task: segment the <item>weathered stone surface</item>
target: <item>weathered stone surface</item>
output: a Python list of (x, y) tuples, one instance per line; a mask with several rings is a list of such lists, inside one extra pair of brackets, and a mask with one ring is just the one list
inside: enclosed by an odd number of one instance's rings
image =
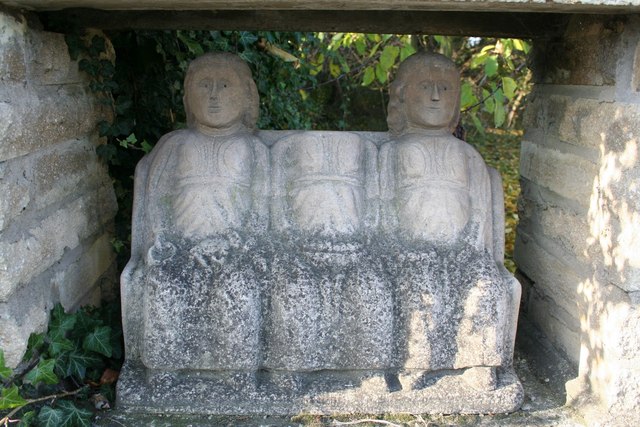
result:
[(54, 307), (51, 301), (51, 290), (49, 284), (46, 280), (39, 280), (17, 290), (8, 299), (0, 301), (0, 348), (3, 349), (7, 365), (13, 367), (17, 366), (26, 350), (29, 336), (32, 332), (46, 330), (50, 308)]
[(0, 13), (0, 82), (4, 83), (8, 81), (21, 81), (25, 79), (26, 75), (25, 44), (25, 37), (27, 30), (26, 22), (20, 15), (12, 16), (4, 13)]
[[(114, 277), (111, 267), (114, 257), (110, 242), (111, 235), (107, 233), (101, 236), (91, 236), (80, 245), (72, 250), (65, 251), (55, 264), (28, 282), (16, 288), (4, 301), (0, 302), (0, 347), (4, 350), (9, 366), (17, 365), (26, 349), (28, 338), (31, 333), (46, 330), (49, 313), (55, 303), (60, 302), (67, 311), (76, 309), (80, 304), (99, 305), (104, 296), (103, 287), (113, 286)], [(110, 291), (106, 288), (104, 294), (108, 295)]]
[(73, 309), (83, 302), (99, 303), (102, 288), (113, 282), (113, 252), (110, 247), (107, 230), (116, 210), (115, 196), (104, 165), (99, 164), (95, 150), (100, 141), (95, 133), (97, 122), (105, 115), (92, 94), (88, 92), (78, 70), (77, 62), (70, 60), (63, 35), (50, 33), (35, 29), (38, 25), (33, 16), (28, 21), (20, 12), (3, 7), (0, 15), (0, 165), (0, 344), (11, 367), (21, 360), (30, 333), (45, 330), (49, 311), (56, 302), (62, 301), (66, 309)]
[(44, 151), (33, 156), (33, 162), (28, 172), (32, 177), (33, 191), (37, 196), (31, 208), (41, 209), (59, 201), (71, 194), (99, 187), (111, 181), (108, 175), (105, 164), (99, 161), (95, 151), (95, 142), (88, 138), (83, 138), (69, 141), (65, 143), (56, 145), (52, 150)]
[(0, 200), (0, 230), (3, 230), (10, 221), (21, 214), (27, 207), (31, 201), (30, 190), (30, 183), (24, 175), (25, 170), (21, 162), (12, 162), (12, 164), (6, 163), (0, 163), (0, 179), (2, 182), (3, 196)]
[(563, 207), (537, 200), (523, 199), (519, 203), (519, 221), (518, 228), (529, 235), (536, 235), (543, 236), (556, 244), (568, 255), (572, 255), (581, 260), (584, 264), (588, 264), (596, 252), (588, 242), (591, 237), (586, 211), (576, 212), (568, 207)]
[(617, 74), (617, 63), (621, 48), (620, 44), (621, 34), (624, 29), (624, 18), (613, 16), (603, 18), (599, 16), (582, 16), (571, 19), (562, 39), (550, 42), (534, 44), (533, 61), (532, 66), (536, 83), (547, 83), (577, 85), (615, 85)]
[[(638, 266), (640, 253), (638, 224), (640, 220), (638, 150), (639, 121), (637, 52), (639, 24), (635, 17), (621, 20), (593, 16), (587, 19), (573, 19), (563, 39), (550, 49), (537, 47), (533, 64), (540, 66), (538, 80), (548, 82), (535, 90), (530, 110), (524, 119), (529, 130), (522, 154), (523, 200), (515, 257), (519, 267), (535, 282), (529, 294), (528, 317), (541, 327), (551, 340), (579, 366), (580, 376), (567, 384), (568, 400), (581, 408), (592, 423), (600, 425), (632, 425), (638, 422), (638, 379), (637, 301), (632, 298), (640, 283)], [(601, 90), (577, 85), (604, 85)]]
[(289, 373), (283, 372), (260, 372), (254, 375), (225, 373), (199, 375), (187, 373), (181, 376), (171, 372), (150, 372), (142, 366), (127, 362), (118, 381), (117, 407), (134, 412), (169, 413), (289, 415), (301, 413), (318, 414), (347, 413), (377, 413), (384, 407), (386, 412), (405, 413), (494, 413), (511, 412), (518, 408), (523, 398), (522, 388), (512, 369), (498, 370), (496, 386), (493, 390), (475, 390), (462, 375), (435, 375), (429, 379), (430, 385), (421, 389), (409, 388), (397, 389), (397, 384), (388, 384), (385, 372), (365, 371), (334, 371)]
[(0, 110), (3, 114), (3, 125), (0, 125), (0, 162), (39, 150), (55, 144), (93, 131), (100, 118), (100, 110), (96, 108), (93, 100), (87, 94), (82, 85), (40, 86), (33, 88), (19, 84), (8, 84), (0, 86)]
[[(577, 146), (585, 151), (594, 150), (599, 154), (603, 147), (613, 144), (620, 144), (628, 140), (628, 135), (637, 131), (637, 124), (640, 120), (640, 105), (633, 103), (624, 103), (600, 99), (591, 99), (583, 97), (580, 91), (576, 91), (575, 97), (567, 94), (554, 94), (549, 85), (544, 89), (536, 89), (531, 96), (525, 116), (525, 122), (528, 130), (539, 129), (544, 133), (543, 138), (554, 137), (561, 141)], [(541, 143), (545, 141), (535, 141)]]
[[(296, 134), (278, 141), (272, 148), (272, 187), (271, 224), (277, 240), (283, 242), (274, 249), (270, 280), (272, 284), (266, 329), (265, 366), (272, 369), (302, 370), (315, 369), (383, 369), (391, 364), (393, 323), (391, 285), (376, 257), (363, 244), (365, 238), (376, 224), (376, 209), (371, 206), (378, 194), (376, 158), (377, 150), (373, 144), (352, 133), (334, 132), (309, 132)], [(295, 302), (303, 295), (304, 301)]]
[(588, 275), (589, 271), (588, 265), (576, 262), (570, 257), (565, 256), (560, 248), (554, 246), (542, 236), (531, 237), (524, 230), (519, 228), (516, 240), (516, 250), (514, 256), (516, 263), (523, 272), (535, 282), (543, 294), (553, 299), (557, 305), (561, 307), (575, 319), (579, 319), (579, 308), (577, 304), (578, 288)]
[(5, 197), (0, 200), (0, 230), (7, 228), (13, 221), (21, 221), (21, 217), (32, 218), (43, 209), (67, 199), (73, 194), (92, 192), (97, 188), (109, 184), (110, 180), (105, 165), (99, 161), (96, 155), (94, 142), (87, 136), (58, 144), (51, 148), (4, 162), (0, 166), (0, 174), (5, 190)]
[(46, 33), (38, 31), (31, 32), (30, 42), (32, 54), (31, 55), (32, 60), (28, 63), (29, 80), (41, 85), (64, 84), (72, 84), (82, 82), (83, 78), (80, 75), (77, 62), (71, 60), (63, 34)]
[(597, 165), (579, 156), (544, 147), (525, 140), (522, 142), (521, 153), (520, 172), (522, 176), (539, 185), (552, 190), (558, 194), (584, 206), (588, 206), (594, 187), (597, 174)]
[(536, 287), (530, 294), (526, 313), (523, 313), (528, 319), (535, 319), (535, 325), (543, 332), (545, 336), (552, 338), (552, 344), (569, 360), (577, 366), (580, 360), (581, 348), (581, 332), (579, 320), (573, 317), (565, 310), (557, 305), (552, 298), (539, 293)]
[[(83, 245), (76, 258), (69, 261), (63, 270), (58, 268), (51, 281), (52, 292), (64, 307), (69, 309), (78, 307), (80, 303), (90, 299), (95, 303), (100, 303), (100, 288), (94, 286), (109, 269), (115, 260), (115, 254), (110, 241), (112, 237), (112, 233), (106, 233), (96, 239), (93, 243)], [(91, 294), (97, 291), (98, 295), (97, 301)]]
[(456, 122), (460, 80), (452, 62), (436, 55), (416, 55), (404, 63), (392, 91), (389, 122), (393, 130), (380, 150), (362, 135), (346, 132), (286, 132), (269, 148), (254, 135), (258, 99), (248, 66), (230, 54), (208, 54), (190, 65), (185, 81), (185, 102), (190, 128), (167, 135), (137, 167), (132, 256), (122, 276), (123, 316), (127, 361), (119, 386), (119, 405), (129, 410), (208, 413), (380, 412), (389, 411), (492, 412), (517, 407), (522, 399), (521, 388), (511, 369), (520, 285), (503, 268), (501, 251), (503, 223), (494, 218), (493, 208), (502, 210), (501, 182), (470, 146), (448, 135)]
[(3, 274), (0, 278), (0, 301), (6, 302), (15, 289), (24, 284), (57, 262), (67, 250), (75, 248), (83, 240), (102, 228), (104, 224), (112, 219), (115, 213), (115, 203), (113, 189), (109, 186), (101, 189), (94, 194), (88, 194), (71, 201), (38, 221), (26, 225), (24, 229), (11, 232), (5, 232), (0, 240), (0, 252), (3, 256), (0, 260), (0, 270)]

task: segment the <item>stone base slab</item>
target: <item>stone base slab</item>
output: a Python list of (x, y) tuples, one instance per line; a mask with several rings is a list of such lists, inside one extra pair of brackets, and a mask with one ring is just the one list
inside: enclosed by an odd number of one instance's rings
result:
[(496, 386), (493, 390), (478, 390), (472, 387), (461, 371), (432, 372), (428, 375), (404, 372), (399, 375), (376, 371), (285, 373), (264, 372), (252, 373), (171, 372), (150, 370), (128, 361), (123, 368), (118, 384), (117, 408), (126, 412), (175, 414), (272, 415), (359, 413), (506, 413), (519, 409), (524, 397), (522, 386), (512, 368), (498, 370)]

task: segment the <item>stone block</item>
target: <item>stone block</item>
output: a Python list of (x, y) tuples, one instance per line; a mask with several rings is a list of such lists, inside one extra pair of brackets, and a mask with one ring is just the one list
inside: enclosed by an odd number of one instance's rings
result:
[(522, 198), (518, 202), (519, 212), (519, 229), (529, 235), (541, 236), (552, 241), (567, 253), (572, 255), (587, 265), (591, 262), (597, 254), (597, 250), (589, 243), (593, 238), (589, 225), (587, 212), (576, 213), (569, 207), (563, 207), (548, 203)]
[(521, 175), (531, 181), (581, 205), (588, 208), (598, 173), (598, 169), (595, 164), (575, 154), (565, 153), (523, 140), (521, 150), (520, 171)]
[(634, 136), (640, 134), (640, 104), (606, 102), (597, 100), (580, 98), (576, 99), (570, 99), (564, 97), (566, 105), (564, 114), (559, 121), (557, 135), (560, 140), (579, 146), (594, 148), (599, 151), (606, 150), (614, 150)]
[[(544, 139), (548, 133), (553, 135), (558, 133), (557, 129), (562, 121), (566, 111), (568, 102), (567, 97), (551, 95), (540, 89), (534, 88), (527, 101), (527, 107), (524, 112), (523, 121), (524, 126), (527, 131), (534, 130), (540, 130)], [(536, 142), (542, 143), (545, 139)]]
[[(20, 15), (15, 14), (11, 15), (3, 11), (0, 11), (0, 82), (12, 81), (21, 82), (26, 79), (26, 56), (25, 47), (27, 31), (26, 20)], [(3, 117), (2, 112), (0, 109), (0, 117)]]
[(38, 210), (57, 202), (74, 193), (80, 192), (93, 188), (98, 188), (111, 182), (106, 167), (96, 156), (94, 143), (88, 139), (84, 138), (65, 142), (57, 145), (50, 149), (33, 156), (31, 174), (34, 194), (36, 195), (32, 208)]
[(52, 290), (59, 296), (59, 300), (66, 309), (76, 308), (82, 302), (86, 300), (95, 300), (94, 294), (100, 295), (99, 279), (108, 271), (115, 259), (115, 253), (110, 242), (111, 234), (104, 234), (92, 242), (87, 242), (83, 244), (77, 256), (70, 260), (66, 260), (65, 265), (58, 265), (51, 281)]
[(555, 139), (598, 154), (603, 150), (609, 150), (628, 140), (630, 136), (638, 134), (638, 124), (640, 117), (640, 106), (636, 104), (615, 102), (581, 97), (579, 91), (573, 96), (566, 94), (554, 94), (551, 87), (539, 90), (534, 89), (524, 117), (525, 126), (528, 130), (529, 136), (534, 131), (542, 132), (529, 140), (533, 142), (542, 143), (553, 145)]
[(569, 360), (577, 365), (580, 361), (581, 339), (580, 324), (578, 320), (566, 315), (565, 310), (560, 307), (551, 299), (542, 295), (534, 288), (530, 296), (526, 317), (534, 323), (556, 347), (560, 349), (567, 356)]
[(18, 84), (7, 84), (0, 86), (0, 111), (3, 115), (3, 122), (0, 126), (0, 162), (27, 154), (53, 145), (63, 141), (82, 136), (94, 131), (97, 123), (101, 118), (101, 113), (91, 96), (87, 94), (82, 85), (42, 86), (33, 87), (28, 85)]
[(578, 301), (580, 297), (578, 291), (579, 287), (590, 275), (589, 268), (576, 259), (563, 254), (560, 248), (546, 249), (553, 244), (548, 241), (544, 247), (537, 242), (545, 237), (536, 236), (536, 240), (518, 227), (514, 255), (514, 259), (519, 268), (530, 278), (535, 282), (535, 288), (541, 293), (552, 300), (574, 319), (580, 319)]
[(51, 299), (51, 291), (48, 280), (39, 280), (22, 287), (12, 294), (8, 299), (0, 301), (0, 348), (3, 349), (8, 366), (15, 367), (20, 361), (27, 347), (28, 339), (31, 333), (46, 330), (50, 310), (53, 306)]
[(61, 259), (65, 252), (76, 247), (86, 238), (100, 230), (106, 222), (112, 219), (115, 212), (115, 205), (112, 187), (107, 187), (93, 193), (83, 195), (44, 217), (39, 221), (24, 225), (24, 229), (16, 233), (5, 233), (0, 240), (0, 252), (3, 256), (0, 260), (0, 270), (3, 274), (0, 278), (0, 302), (6, 302), (11, 294), (20, 286), (27, 283), (34, 277), (40, 274), (56, 262)]
[(45, 85), (54, 85), (73, 83), (80, 83), (83, 81), (78, 68), (78, 63), (70, 59), (65, 39), (63, 34), (38, 31), (31, 31), (29, 40), (30, 44), (29, 47), (31, 60), (28, 65), (28, 79), (32, 84)]
[(4, 194), (0, 200), (0, 232), (9, 224), (11, 220), (17, 217), (24, 212), (31, 201), (31, 186), (26, 177), (26, 162), (18, 160), (0, 163), (0, 193)]
[(535, 82), (540, 83), (546, 83), (576, 85), (614, 85), (616, 81), (617, 62), (621, 47), (620, 39), (624, 27), (623, 18), (612, 16), (603, 17), (596, 15), (591, 16), (576, 16), (571, 19), (563, 38), (543, 43), (534, 43), (532, 66)]

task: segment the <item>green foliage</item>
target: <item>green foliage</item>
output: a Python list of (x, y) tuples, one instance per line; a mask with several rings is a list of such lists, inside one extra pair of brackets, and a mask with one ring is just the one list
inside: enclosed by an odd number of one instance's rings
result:
[(25, 405), (27, 401), (19, 395), (19, 391), (18, 386), (14, 385), (10, 387), (2, 387), (0, 390), (0, 409), (9, 409)]
[(519, 173), (520, 141), (522, 137), (522, 131), (507, 131), (493, 130), (482, 135), (478, 134), (471, 134), (468, 142), (478, 150), (488, 165), (498, 170), (502, 177), (505, 206), (505, 265), (510, 272), (515, 272), (516, 267), (513, 258), (516, 226), (518, 221), (517, 200), (520, 193)]
[(86, 409), (77, 406), (69, 401), (62, 400), (57, 403), (57, 406), (62, 413), (61, 423), (57, 425), (64, 427), (89, 427), (91, 423), (92, 412)]
[(5, 417), (0, 419), (1, 426), (10, 419), (20, 419), (20, 425), (29, 426), (89, 426), (93, 415), (87, 398), (90, 388), (86, 383), (93, 384), (94, 392), (113, 394), (112, 390), (105, 390), (98, 380), (106, 369), (119, 369), (122, 357), (122, 336), (119, 326), (119, 304), (111, 303), (99, 308), (85, 307), (74, 313), (65, 313), (61, 305), (57, 304), (52, 310), (48, 330), (43, 334), (32, 334), (29, 340), (28, 349), (23, 360), (15, 370), (6, 367), (3, 353), (0, 349), (0, 370), (3, 382), (0, 388), (0, 416), (6, 413)]
[(64, 414), (61, 409), (54, 409), (49, 406), (44, 406), (40, 411), (37, 417), (39, 423), (42, 427), (46, 427), (61, 426)]
[(5, 363), (4, 353), (2, 349), (0, 349), (0, 380), (4, 380), (10, 377), (12, 373), (12, 371), (10, 368), (6, 367), (6, 361)]
[(56, 363), (56, 359), (45, 359), (41, 358), (40, 362), (30, 371), (26, 374), (23, 380), (25, 383), (36, 384), (41, 382), (45, 384), (57, 384), (59, 381), (58, 377), (55, 375), (54, 370)]
[[(523, 40), (454, 37), (440, 36), (376, 35), (369, 34), (338, 33), (334, 35), (326, 34), (323, 38), (331, 40), (328, 49), (319, 47), (315, 59), (311, 59), (319, 68), (329, 60), (329, 71), (332, 76), (337, 78), (339, 73), (347, 73), (360, 80), (360, 85), (380, 91), (386, 91), (386, 87), (391, 80), (400, 62), (421, 48), (439, 52), (453, 59), (462, 71), (463, 80), (462, 85), (461, 106), (466, 127), (482, 135), (486, 126), (508, 129), (513, 129), (519, 116), (522, 98), (530, 91), (530, 74), (525, 65), (526, 55), (529, 50), (529, 44)], [(351, 64), (349, 68), (331, 67), (335, 62)], [(346, 92), (354, 89), (345, 82)]]

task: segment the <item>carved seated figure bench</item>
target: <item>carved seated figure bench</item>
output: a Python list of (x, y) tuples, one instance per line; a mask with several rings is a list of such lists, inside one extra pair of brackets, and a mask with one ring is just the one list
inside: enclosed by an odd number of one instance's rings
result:
[(387, 133), (309, 131), (255, 132), (259, 98), (248, 66), (231, 54), (208, 54), (191, 63), (185, 79), (185, 106), (190, 127), (166, 135), (136, 169), (131, 260), (122, 275), (123, 320), (127, 358), (118, 385), (118, 407), (129, 411), (207, 414), (275, 414), (356, 412), (469, 413), (508, 412), (519, 407), (524, 393), (511, 365), (521, 285), (503, 267), (504, 224), (501, 180), (497, 172), (488, 168), (475, 150), (450, 134), (458, 119), (460, 89), (458, 72), (452, 62), (440, 55), (419, 53), (404, 61), (391, 88)]

